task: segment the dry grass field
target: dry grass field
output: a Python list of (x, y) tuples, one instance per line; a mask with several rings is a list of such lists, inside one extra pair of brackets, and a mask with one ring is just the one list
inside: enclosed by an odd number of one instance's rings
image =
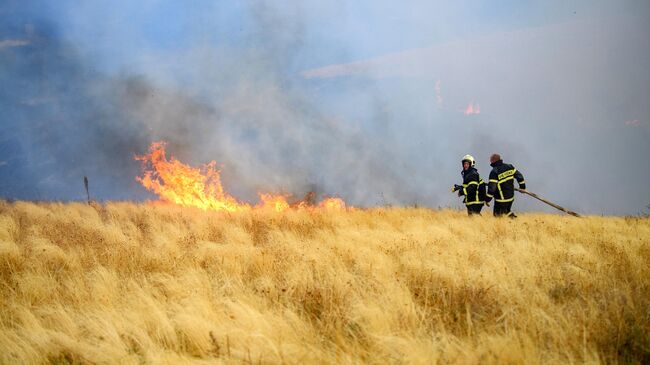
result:
[(650, 218), (594, 217), (577, 218), (543, 214), (522, 214), (516, 221), (489, 217), (468, 218), (461, 211), (400, 208), (345, 211), (308, 211), (220, 213), (187, 208), (124, 203), (89, 206), (81, 204), (0, 202), (0, 364), (80, 363), (109, 364), (249, 363), (253, 364), (354, 363), (465, 364), (650, 363)]

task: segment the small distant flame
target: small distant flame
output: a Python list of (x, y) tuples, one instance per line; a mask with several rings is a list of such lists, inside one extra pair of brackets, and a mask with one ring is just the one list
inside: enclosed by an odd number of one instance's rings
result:
[(464, 112), (465, 116), (466, 115), (480, 114), (480, 107), (478, 103), (474, 104), (473, 102), (470, 102), (466, 108)]
[(436, 100), (437, 106), (438, 104), (438, 108), (442, 108), (443, 106), (443, 99), (441, 93), (441, 81), (439, 80), (437, 80), (435, 84)]
[(228, 212), (245, 211), (256, 209), (263, 209), (281, 212), (291, 209), (309, 209), (317, 207), (329, 210), (333, 209), (342, 210), (348, 209), (343, 199), (332, 197), (322, 200), (316, 207), (314, 200), (315, 193), (308, 193), (303, 200), (293, 204), (288, 203), (289, 195), (281, 194), (257, 193), (261, 201), (255, 206), (239, 201), (224, 191), (221, 181), (220, 171), (216, 167), (216, 162), (212, 161), (197, 168), (182, 163), (172, 156), (167, 160), (164, 142), (153, 142), (149, 148), (149, 153), (141, 156), (136, 156), (135, 159), (142, 162), (143, 174), (136, 178), (145, 188), (157, 194), (162, 201), (184, 206), (195, 207), (205, 210), (228, 211)]

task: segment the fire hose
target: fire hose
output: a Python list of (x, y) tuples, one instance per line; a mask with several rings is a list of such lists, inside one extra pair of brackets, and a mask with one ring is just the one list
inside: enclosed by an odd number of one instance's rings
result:
[(546, 200), (542, 198), (536, 194), (519, 188), (515, 188), (515, 190), (521, 193), (526, 194), (551, 206), (570, 215), (577, 217), (582, 217), (577, 213), (572, 211)]

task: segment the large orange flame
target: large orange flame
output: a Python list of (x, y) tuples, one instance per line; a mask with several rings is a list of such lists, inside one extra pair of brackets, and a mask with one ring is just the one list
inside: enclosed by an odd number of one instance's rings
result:
[[(162, 201), (169, 202), (183, 206), (196, 207), (205, 210), (227, 211), (231, 212), (255, 209), (266, 209), (281, 212), (291, 208), (298, 209), (310, 209), (316, 207), (313, 200), (314, 194), (310, 193), (301, 201), (292, 205), (288, 201), (289, 195), (281, 194), (258, 193), (261, 202), (255, 206), (239, 201), (224, 191), (221, 181), (220, 171), (216, 167), (216, 162), (212, 161), (198, 168), (192, 167), (182, 163), (172, 156), (167, 160), (164, 142), (153, 142), (149, 148), (149, 153), (134, 158), (142, 162), (143, 174), (136, 178), (145, 188), (157, 194)], [(349, 209), (341, 198), (331, 197), (323, 200), (316, 206), (329, 210), (342, 210)]]
[(250, 209), (249, 205), (240, 203), (236, 199), (224, 192), (221, 182), (220, 171), (215, 168), (217, 162), (213, 161), (199, 168), (194, 168), (185, 164), (172, 157), (167, 161), (164, 142), (154, 142), (149, 149), (149, 154), (134, 157), (143, 162), (143, 177), (135, 177), (145, 188), (156, 193), (162, 200), (185, 206), (192, 206), (207, 210), (215, 210), (236, 211)]

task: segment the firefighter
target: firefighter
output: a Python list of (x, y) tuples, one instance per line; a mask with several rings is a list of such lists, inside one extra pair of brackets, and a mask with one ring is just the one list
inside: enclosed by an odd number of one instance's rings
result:
[(478, 172), (475, 167), (475, 159), (470, 155), (465, 155), (461, 160), (463, 168), (461, 175), (463, 178), (463, 185), (454, 185), (452, 192), (458, 191), (458, 196), (465, 196), (463, 202), (466, 206), (468, 215), (480, 214), (482, 208), (485, 202), (485, 184), (480, 177)]
[(514, 199), (514, 180), (517, 180), (520, 189), (526, 189), (524, 178), (521, 172), (517, 170), (514, 166), (504, 163), (499, 154), (493, 154), (490, 158), (490, 164), (493, 168), (490, 173), (486, 200), (488, 204), (493, 197), (495, 201), (493, 209), (494, 216), (507, 216), (511, 218), (516, 218), (516, 216), (511, 210)]

